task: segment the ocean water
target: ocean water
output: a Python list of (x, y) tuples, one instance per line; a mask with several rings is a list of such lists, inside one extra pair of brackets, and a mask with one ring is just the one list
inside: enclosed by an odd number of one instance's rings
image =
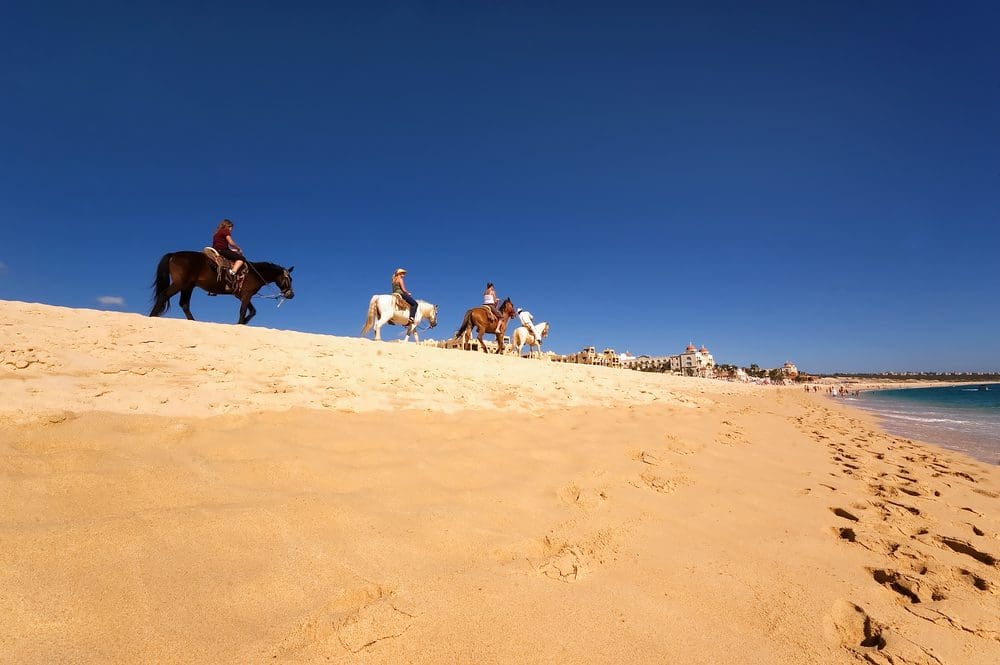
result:
[(877, 414), (884, 428), (895, 435), (927, 442), (963, 452), (986, 462), (1000, 465), (1000, 383), (924, 388), (895, 389), (864, 392), (857, 397), (847, 398), (846, 402)]

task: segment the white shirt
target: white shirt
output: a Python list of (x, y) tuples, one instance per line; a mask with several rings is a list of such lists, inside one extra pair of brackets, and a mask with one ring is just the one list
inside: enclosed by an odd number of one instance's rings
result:
[(491, 295), (493, 294), (484, 294), (483, 301), (484, 304), (494, 304), (495, 302), (495, 296)]
[(521, 323), (525, 326), (531, 326), (533, 322), (531, 313), (527, 310), (523, 310), (518, 316)]

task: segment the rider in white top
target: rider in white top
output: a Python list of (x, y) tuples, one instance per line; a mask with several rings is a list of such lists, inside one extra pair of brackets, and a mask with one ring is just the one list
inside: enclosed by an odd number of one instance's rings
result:
[(492, 282), (488, 282), (483, 295), (483, 303), (490, 311), (494, 315), (498, 322), (501, 317), (498, 309), (496, 292)]
[(529, 331), (536, 341), (540, 341), (540, 337), (536, 331), (533, 324), (532, 316), (530, 312), (519, 307), (517, 310), (518, 317), (522, 325)]

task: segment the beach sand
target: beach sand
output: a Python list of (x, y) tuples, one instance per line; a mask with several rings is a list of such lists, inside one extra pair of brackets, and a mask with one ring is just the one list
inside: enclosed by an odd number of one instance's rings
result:
[(689, 663), (1000, 663), (1000, 473), (996, 468), (939, 448), (883, 434), (867, 415), (800, 388), (759, 387), (355, 339), (0, 301), (0, 662)]

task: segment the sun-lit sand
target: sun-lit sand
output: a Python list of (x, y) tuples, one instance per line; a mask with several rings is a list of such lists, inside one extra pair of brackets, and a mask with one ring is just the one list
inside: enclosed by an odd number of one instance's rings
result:
[(995, 664), (1000, 661), (1000, 477), (997, 467), (880, 432), (866, 415), (802, 389), (757, 387), (311, 334), (0, 301), (0, 662), (751, 663)]

